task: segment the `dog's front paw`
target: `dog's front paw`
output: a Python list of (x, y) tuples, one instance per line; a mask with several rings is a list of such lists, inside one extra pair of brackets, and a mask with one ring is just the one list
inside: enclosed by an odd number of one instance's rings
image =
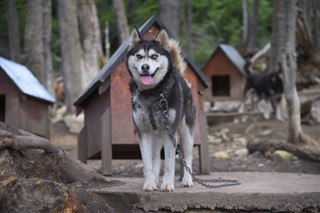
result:
[(189, 178), (184, 177), (181, 184), (182, 187), (192, 187), (193, 186), (193, 182), (191, 177), (187, 177)]
[(163, 182), (160, 188), (161, 191), (166, 192), (174, 191), (174, 183), (167, 182)]
[(152, 181), (154, 182), (145, 182), (143, 188), (144, 191), (157, 191), (158, 190), (156, 182)]

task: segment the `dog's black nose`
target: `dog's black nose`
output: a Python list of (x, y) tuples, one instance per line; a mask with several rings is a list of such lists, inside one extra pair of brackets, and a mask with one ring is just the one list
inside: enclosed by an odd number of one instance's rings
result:
[(142, 71), (144, 72), (148, 72), (150, 67), (148, 64), (143, 64), (142, 67)]

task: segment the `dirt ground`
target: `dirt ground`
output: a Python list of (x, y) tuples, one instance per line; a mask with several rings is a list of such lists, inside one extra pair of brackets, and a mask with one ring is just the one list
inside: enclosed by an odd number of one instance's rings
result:
[[(271, 172), (307, 173), (310, 174), (320, 174), (320, 163), (300, 159), (294, 156), (288, 159), (283, 159), (275, 155), (266, 158), (262, 153), (256, 152), (251, 154), (247, 153), (246, 145), (248, 141), (258, 139), (267, 141), (278, 140), (285, 140), (287, 136), (287, 132), (288, 124), (285, 122), (281, 122), (274, 120), (260, 120), (241, 123), (230, 122), (208, 127), (208, 138), (211, 172), (244, 172), (248, 171)], [(143, 177), (141, 160), (113, 160), (113, 176), (130, 177)], [(320, 125), (302, 125), (303, 131), (318, 141), (320, 141)], [(196, 149), (194, 155), (193, 168), (195, 174), (199, 174), (199, 163)], [(101, 166), (98, 161), (90, 161), (88, 164), (99, 170)], [(177, 162), (176, 170), (179, 172), (179, 165)]]

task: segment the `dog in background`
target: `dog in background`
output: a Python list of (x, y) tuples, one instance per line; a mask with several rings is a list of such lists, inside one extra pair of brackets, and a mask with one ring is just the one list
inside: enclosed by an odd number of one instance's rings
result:
[[(154, 40), (144, 40), (140, 35), (138, 29), (135, 28), (132, 33), (129, 50), (126, 63), (131, 78), (130, 83), (130, 90), (132, 98), (132, 118), (140, 140), (139, 144), (143, 163), (144, 183), (143, 190), (148, 191), (158, 190), (161, 161), (160, 152), (164, 145), (165, 158), (164, 173), (160, 190), (163, 191), (174, 191), (175, 161), (176, 149), (171, 137), (173, 133), (173, 136), (179, 135), (180, 143), (186, 164), (191, 170), (192, 166), (192, 154), (194, 133), (195, 113), (195, 106), (192, 97), (191, 91), (186, 81), (181, 74), (185, 69), (185, 65), (180, 48), (175, 40), (169, 38), (165, 30), (161, 29)], [(166, 119), (163, 115), (163, 110), (159, 105), (160, 101), (164, 97), (167, 101), (167, 107), (170, 124), (170, 132), (166, 127)], [(184, 173), (181, 186), (190, 188), (193, 184), (191, 175), (184, 168)]]
[[(257, 96), (258, 100), (257, 102), (259, 111), (261, 111), (259, 108), (259, 103), (264, 100), (266, 104), (265, 110), (264, 108), (263, 113), (265, 119), (269, 119), (271, 116), (271, 112), (278, 120), (282, 120), (281, 109), (281, 102), (283, 94), (283, 83), (282, 79), (283, 79), (282, 71), (280, 65), (278, 71), (274, 72), (264, 73), (260, 73), (251, 69), (251, 62), (247, 62), (244, 66), (244, 68), (246, 75), (246, 81), (244, 89), (244, 97), (245, 101), (248, 98), (249, 94), (253, 92)], [(239, 111), (243, 111), (243, 102)]]

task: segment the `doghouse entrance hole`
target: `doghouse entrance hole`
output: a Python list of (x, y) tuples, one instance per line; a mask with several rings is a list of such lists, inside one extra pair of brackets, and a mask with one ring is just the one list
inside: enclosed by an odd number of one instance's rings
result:
[(1, 122), (5, 122), (5, 104), (6, 106), (5, 102), (6, 98), (5, 100), (5, 95), (0, 95), (0, 120)]
[(212, 76), (212, 92), (213, 96), (230, 96), (230, 76)]

